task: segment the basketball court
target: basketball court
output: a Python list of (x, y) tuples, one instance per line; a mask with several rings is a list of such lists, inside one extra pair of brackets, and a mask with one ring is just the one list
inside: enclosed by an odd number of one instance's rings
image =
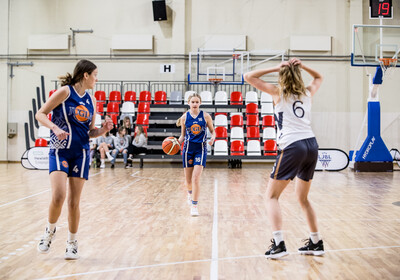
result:
[[(7, 115), (0, 123), (7, 125), (6, 144), (0, 140), (0, 173), (0, 279), (188, 279), (192, 280), (283, 279), (400, 279), (400, 123), (399, 106), (400, 2), (391, 0), (355, 0), (346, 4), (325, 0), (326, 9), (315, 7), (315, 1), (307, 0), (305, 4), (249, 1), (242, 5), (227, 1), (205, 1), (201, 5), (193, 1), (171, 0), (148, 3), (123, 1), (124, 8), (111, 6), (105, 1), (74, 3), (70, 7), (83, 7), (83, 12), (92, 11), (90, 5), (98, 5), (97, 10), (120, 15), (116, 18), (106, 17), (97, 22), (87, 13), (91, 23), (83, 22), (69, 28), (68, 35), (43, 35), (50, 22), (52, 33), (71, 23), (60, 16), (60, 7), (68, 8), (68, 4), (40, 3), (37, 8), (29, 7), (39, 14), (45, 7), (54, 12), (37, 23), (24, 7), (25, 3), (2, 0), (0, 4), (8, 14), (8, 31), (0, 27), (0, 33), (8, 34), (7, 47), (0, 44), (0, 68), (0, 94), (7, 97), (0, 107)], [(104, 104), (111, 103), (111, 92), (119, 92), (121, 105), (114, 112), (105, 107), (95, 124), (100, 127), (106, 113), (112, 115), (113, 121), (123, 114), (145, 122), (152, 154), (136, 156), (132, 169), (124, 168), (120, 159), (114, 168), (99, 168), (93, 163), (81, 197), (79, 230), (77, 234), (80, 259), (66, 261), (64, 256), (68, 230), (68, 210), (65, 202), (57, 226), (57, 231), (48, 254), (39, 254), (37, 247), (47, 221), (51, 190), (48, 167), (47, 131), (43, 133), (33, 116), (46, 100), (50, 85), (53, 93), (60, 85), (55, 76), (70, 70), (85, 54), (99, 66), (99, 81), (91, 93), (104, 92)], [(294, 182), (290, 183), (279, 199), (282, 212), (284, 238), (289, 255), (277, 260), (266, 259), (264, 254), (271, 244), (271, 225), (267, 215), (266, 189), (276, 156), (276, 130), (272, 99), (245, 82), (242, 76), (249, 71), (273, 66), (296, 56), (325, 75), (323, 84), (313, 104), (313, 129), (320, 147), (317, 166), (309, 196), (317, 215), (318, 227), (325, 245), (325, 254), (321, 256), (301, 255), (298, 251), (310, 234), (303, 211), (296, 198)], [(209, 112), (217, 127), (217, 115), (224, 115), (224, 148), (210, 147), (206, 166), (201, 177), (199, 216), (191, 216), (184, 181), (182, 161), (175, 138), (181, 133), (174, 123), (187, 108), (187, 96), (194, 92), (202, 95), (202, 110)], [(249, 135), (242, 131), (243, 150), (233, 154), (233, 122), (232, 116), (248, 113), (248, 103), (256, 103), (257, 124), (256, 151), (250, 150)], [(13, 39), (16, 21), (23, 23), (24, 16), (32, 27), (25, 34), (29, 42)], [(121, 93), (133, 95), (128, 111), (123, 111)], [(265, 115), (274, 120), (267, 135), (263, 122)], [(276, 84), (279, 76), (275, 73), (265, 76), (263, 80)], [(146, 106), (139, 107), (142, 92), (146, 93)], [(143, 17), (149, 11), (155, 17), (148, 22)], [(135, 19), (129, 18), (128, 9), (135, 9)], [(155, 100), (155, 92), (163, 92), (162, 100)], [(233, 101), (233, 91), (243, 99)], [(133, 28), (117, 30), (129, 23)], [(266, 30), (264, 20), (273, 30)], [(244, 118), (247, 129), (250, 118)], [(266, 148), (266, 140), (274, 146)], [(337, 15), (334, 23), (331, 14)]]

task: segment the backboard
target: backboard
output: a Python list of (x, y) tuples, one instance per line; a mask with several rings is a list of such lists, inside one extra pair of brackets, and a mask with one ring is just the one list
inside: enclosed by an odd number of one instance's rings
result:
[[(354, 66), (362, 66), (364, 67), (369, 66), (374, 67), (379, 66), (379, 58), (398, 58), (400, 50), (400, 25), (353, 25), (352, 35), (352, 42), (351, 65)], [(396, 67), (400, 67), (399, 63)]]

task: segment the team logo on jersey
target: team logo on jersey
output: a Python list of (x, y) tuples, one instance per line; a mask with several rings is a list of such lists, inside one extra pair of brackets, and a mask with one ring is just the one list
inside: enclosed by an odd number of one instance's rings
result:
[(193, 164), (193, 159), (191, 159), (187, 162), (190, 164)]
[(82, 105), (80, 105), (76, 107), (74, 111), (74, 117), (80, 122), (85, 122), (89, 119), (90, 115), (89, 110), (84, 106)]
[(193, 124), (191, 127), (191, 132), (195, 135), (199, 134), (200, 132), (201, 134), (202, 129), (200, 125), (196, 124)]
[(62, 161), (62, 163), (63, 167), (68, 168), (68, 164), (67, 161), (63, 160), (65, 161)]

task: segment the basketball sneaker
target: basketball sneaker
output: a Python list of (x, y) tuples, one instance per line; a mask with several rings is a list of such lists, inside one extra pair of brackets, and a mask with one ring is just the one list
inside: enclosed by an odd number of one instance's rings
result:
[(50, 249), (50, 247), (52, 240), (55, 236), (56, 231), (56, 227), (53, 232), (49, 231), (47, 227), (46, 228), (45, 232), (37, 247), (38, 251), (41, 253), (48, 253)]
[(192, 205), (191, 208), (191, 216), (199, 216), (198, 207), (197, 205)]
[(192, 199), (191, 194), (188, 193), (187, 196), (187, 202), (189, 206), (192, 205)]
[(267, 258), (274, 259), (278, 259), (287, 255), (288, 255), (288, 252), (286, 250), (285, 242), (283, 241), (280, 242), (278, 246), (276, 246), (275, 241), (274, 239), (271, 239), (271, 244), (268, 251), (266, 251), (265, 256)]
[(73, 240), (75, 241), (67, 241), (66, 252), (64, 258), (64, 259), (69, 260), (74, 260), (79, 259), (78, 250), (78, 244), (77, 240)]
[(310, 237), (309, 239), (305, 239), (301, 241), (305, 242), (305, 246), (302, 247), (298, 249), (298, 251), (300, 254), (311, 255), (318, 255), (316, 256), (322, 255), (325, 253), (324, 250), (323, 240), (319, 240), (315, 245), (312, 241)]
[(106, 155), (109, 161), (112, 161), (113, 159), (113, 158), (109, 152), (106, 152)]
[(100, 169), (104, 169), (105, 167), (105, 163), (103, 163), (100, 165)]

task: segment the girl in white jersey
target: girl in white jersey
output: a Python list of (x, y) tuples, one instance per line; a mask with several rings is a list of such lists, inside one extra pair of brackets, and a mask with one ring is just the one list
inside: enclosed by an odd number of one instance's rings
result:
[[(310, 238), (305, 240), (307, 244), (299, 249), (299, 253), (304, 254), (320, 255), (324, 254), (323, 242), (318, 232), (316, 215), (307, 197), (309, 192), (318, 156), (318, 145), (310, 125), (311, 121), (311, 102), (313, 96), (319, 88), (323, 79), (321, 74), (303, 64), (299, 59), (294, 58), (287, 62), (283, 62), (276, 67), (260, 70), (256, 70), (245, 74), (243, 79), (258, 89), (271, 95), (275, 106), (275, 117), (278, 129), (277, 143), (279, 147), (278, 154), (267, 188), (267, 209), (273, 232), (270, 249), (265, 253), (266, 257), (274, 259), (282, 257), (288, 254), (285, 245), (282, 232), (282, 217), (279, 202), (279, 197), (290, 181), (296, 177), (295, 188), (295, 193), (302, 208), (305, 213), (310, 232)], [(273, 72), (279, 72), (279, 86), (264, 82), (260, 77)], [(301, 68), (314, 78), (306, 88), (303, 82), (301, 74)]]

